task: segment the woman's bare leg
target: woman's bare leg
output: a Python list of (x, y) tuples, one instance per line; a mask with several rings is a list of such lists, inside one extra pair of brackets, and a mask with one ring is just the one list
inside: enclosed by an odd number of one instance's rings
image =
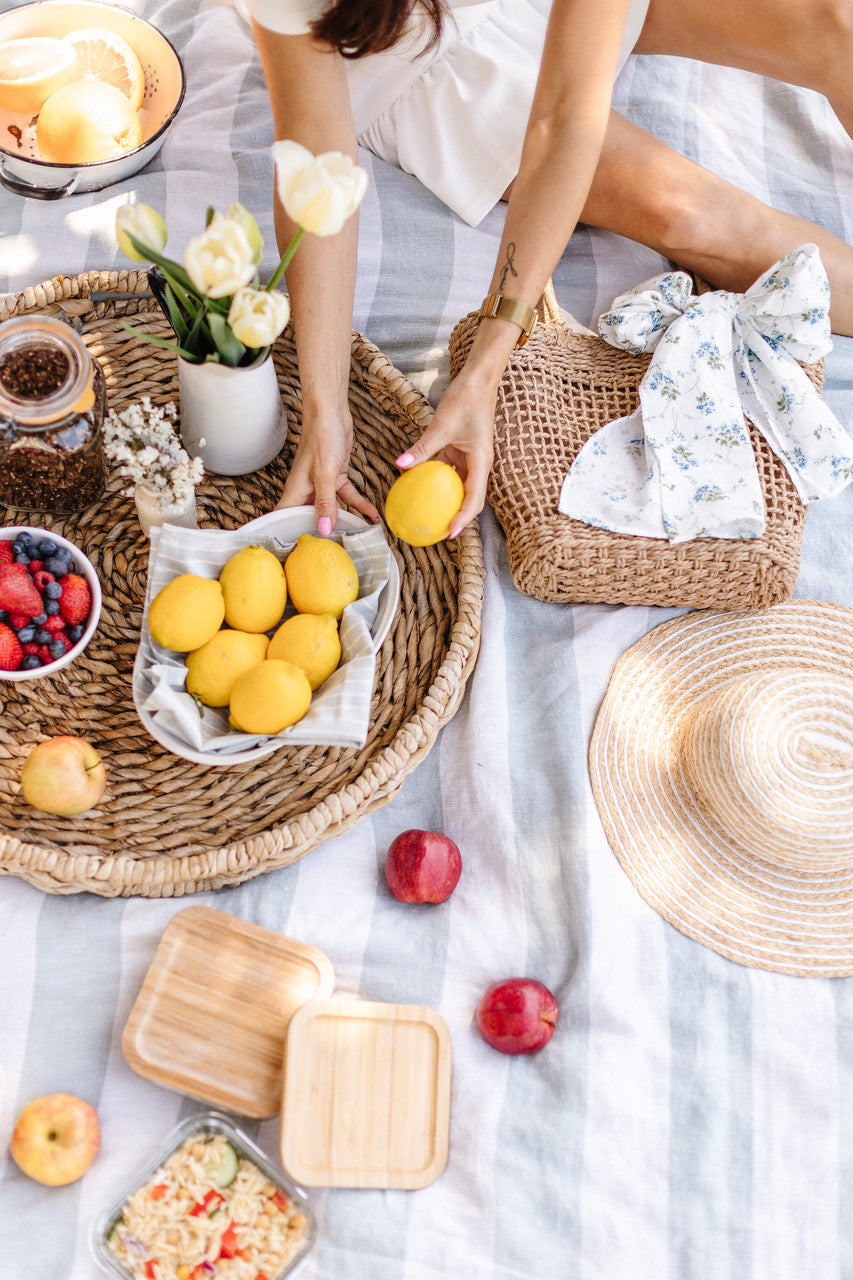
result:
[(832, 329), (838, 334), (853, 335), (853, 247), (803, 217), (776, 210), (681, 155), (652, 135), (612, 111), (599, 165), (582, 216), (582, 222), (615, 232), (649, 247), (683, 267), (696, 271), (716, 287), (742, 291), (784, 254), (809, 241), (817, 244), (830, 281)]
[(635, 52), (674, 55), (741, 69), (818, 91), (826, 96), (848, 133), (853, 134), (853, 0), (710, 0), (652, 0)]

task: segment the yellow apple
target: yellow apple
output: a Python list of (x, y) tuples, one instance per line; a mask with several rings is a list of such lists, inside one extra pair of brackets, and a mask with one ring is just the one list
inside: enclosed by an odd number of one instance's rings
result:
[(100, 1130), (97, 1115), (91, 1105), (78, 1097), (67, 1093), (56, 1093), (36, 1098), (24, 1107), (15, 1123), (10, 1145), (11, 1154), (22, 1172), (46, 1186), (61, 1186), (76, 1181), (84, 1175), (92, 1163), (100, 1146)]
[(38, 744), (28, 755), (22, 768), (21, 781), (24, 798), (34, 809), (60, 816), (73, 816), (91, 809), (102, 796), (106, 783), (106, 770), (97, 750), (84, 739), (64, 735), (50, 738)]

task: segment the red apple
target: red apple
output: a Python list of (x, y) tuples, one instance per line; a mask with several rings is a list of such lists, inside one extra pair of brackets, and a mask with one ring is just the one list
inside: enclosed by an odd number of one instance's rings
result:
[(387, 854), (385, 866), (386, 881), (393, 896), (402, 902), (423, 903), (441, 903), (449, 897), (459, 881), (462, 865), (460, 851), (453, 841), (441, 833), (411, 829), (401, 833), (392, 841)]
[(551, 1038), (558, 1018), (558, 1009), (554, 996), (541, 982), (528, 978), (513, 978), (493, 985), (484, 994), (477, 1010), (477, 1026), (487, 1043), (502, 1053), (515, 1055), (535, 1052), (542, 1049)]
[(97, 803), (104, 791), (106, 783), (106, 770), (97, 750), (84, 739), (66, 735), (50, 738), (38, 744), (28, 755), (22, 768), (21, 781), (24, 798), (34, 809), (60, 816), (73, 816), (89, 810)]
[(92, 1164), (100, 1144), (100, 1130), (97, 1115), (89, 1103), (71, 1094), (58, 1093), (37, 1097), (23, 1108), (15, 1124), (10, 1145), (10, 1153), (22, 1171), (31, 1178), (47, 1186), (63, 1186), (81, 1178)]

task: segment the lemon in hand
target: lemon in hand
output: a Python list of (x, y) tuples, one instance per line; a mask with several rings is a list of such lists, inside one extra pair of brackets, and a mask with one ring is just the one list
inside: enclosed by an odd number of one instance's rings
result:
[(308, 678), (302, 669), (281, 659), (266, 659), (238, 677), (231, 694), (229, 718), (232, 727), (242, 732), (262, 734), (275, 734), (295, 723), (303, 717), (309, 708), (312, 694)]
[(248, 632), (267, 632), (281, 620), (287, 600), (285, 573), (280, 562), (274, 554), (262, 546), (252, 545), (243, 548), (229, 559), (221, 571), (219, 579), (225, 602), (225, 620), (229, 627)]
[(430, 546), (448, 537), (450, 522), (458, 514), (464, 499), (464, 485), (458, 473), (449, 464), (437, 459), (430, 459), (402, 472), (391, 487), (386, 498), (385, 517), (388, 527), (395, 536), (414, 546)]
[(269, 640), (265, 634), (249, 633), (237, 630), (221, 629), (203, 645), (189, 653), (185, 661), (187, 667), (186, 690), (195, 696), (205, 705), (211, 707), (223, 707), (228, 705), (234, 685), (239, 676), (266, 658)]
[(330, 614), (339, 620), (345, 607), (357, 599), (359, 587), (357, 569), (352, 559), (342, 546), (333, 540), (307, 534), (301, 536), (285, 561), (285, 572), (290, 599), (299, 613)]
[(192, 574), (180, 574), (164, 586), (152, 600), (148, 615), (149, 630), (154, 640), (165, 648), (179, 652), (189, 652), (206, 643), (218, 630), (223, 623), (225, 608), (222, 590), (217, 581)]
[(332, 614), (316, 615), (306, 613), (295, 615), (285, 621), (277, 630), (270, 641), (268, 657), (285, 660), (305, 670), (312, 691), (318, 689), (337, 667), (341, 657), (341, 646), (337, 622)]

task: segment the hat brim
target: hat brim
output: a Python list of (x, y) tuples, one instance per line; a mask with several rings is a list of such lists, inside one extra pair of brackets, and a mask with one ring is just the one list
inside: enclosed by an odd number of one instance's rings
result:
[(606, 835), (622, 867), (645, 901), (681, 932), (733, 961), (749, 966), (802, 976), (844, 976), (853, 973), (853, 847), (848, 865), (814, 863), (795, 868), (761, 858), (710, 822), (694, 799), (680, 766), (677, 748), (678, 726), (703, 698), (732, 681), (756, 671), (809, 670), (853, 677), (853, 608), (799, 599), (758, 612), (700, 612), (679, 617), (654, 629), (628, 650), (616, 664), (597, 717), (588, 755), (592, 790)]

